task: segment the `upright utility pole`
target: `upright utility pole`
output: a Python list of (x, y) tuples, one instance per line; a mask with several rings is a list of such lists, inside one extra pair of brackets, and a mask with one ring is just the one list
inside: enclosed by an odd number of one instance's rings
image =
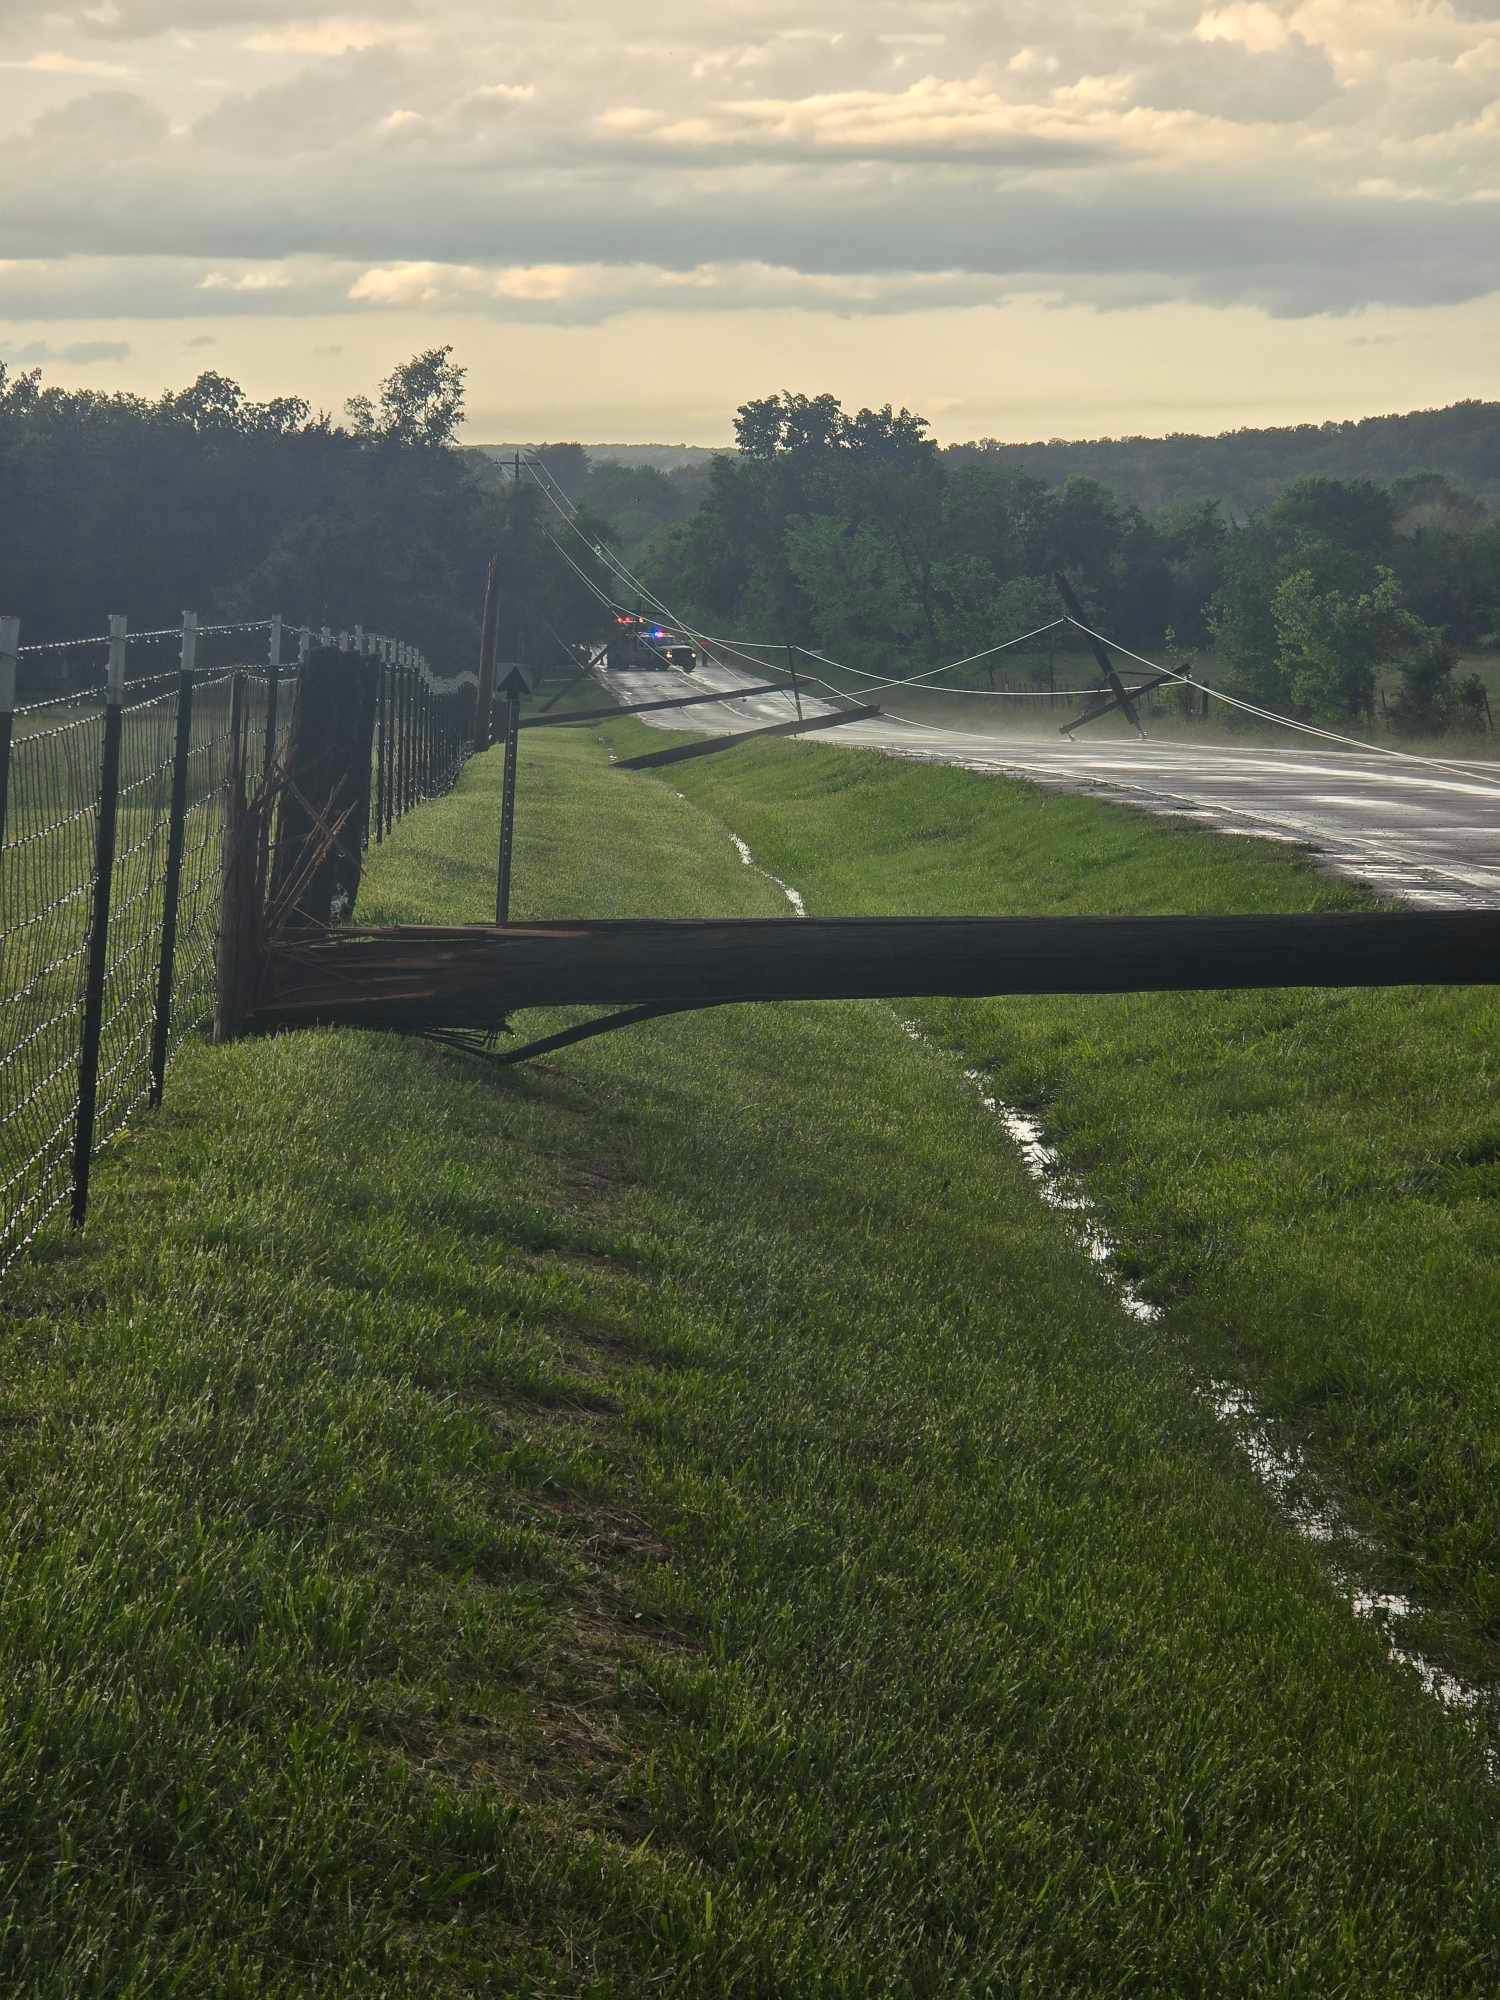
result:
[(492, 738), (499, 609), (499, 553), (491, 557), (487, 571), (483, 612), (473, 748), (478, 752), (489, 748)]
[(521, 694), (531, 691), (527, 667), (518, 661), (506, 664), (499, 691), (505, 703), (505, 760), (502, 797), (497, 885), (496, 924), (502, 927), (508, 923), (513, 849)]

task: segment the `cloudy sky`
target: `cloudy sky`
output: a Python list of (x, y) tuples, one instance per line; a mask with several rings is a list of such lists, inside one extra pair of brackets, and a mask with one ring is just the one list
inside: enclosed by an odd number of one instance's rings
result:
[(0, 0), (0, 358), (66, 384), (155, 391), (215, 367), (260, 396), (296, 392), (335, 409), (417, 348), (450, 341), (469, 370), (470, 438), (725, 441), (736, 403), (784, 387), (920, 409), (944, 439), (1198, 430), (1415, 408), (1500, 390), (1500, 0), (1081, 0), (730, 0), (534, 0), (522, 16), (463, 0), (354, 0), (338, 14), (304, 0)]

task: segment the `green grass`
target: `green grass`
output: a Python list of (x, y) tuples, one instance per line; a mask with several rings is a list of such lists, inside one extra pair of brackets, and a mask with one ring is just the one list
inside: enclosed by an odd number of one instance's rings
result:
[[(943, 1052), (912, 1045), (887, 1007), (742, 1008), (655, 1024), (513, 1073), (485, 1073), (422, 1043), (326, 1032), (183, 1054), (165, 1107), (98, 1167), (94, 1226), (6, 1281), (4, 1426), (10, 1531), (0, 1558), (6, 1909), (0, 1984), (24, 1995), (831, 1995), (1477, 1995), (1493, 1990), (1500, 1891), (1483, 1735), (1441, 1714), (1345, 1609), (1186, 1383), (1178, 1350), (1125, 1319)], [(527, 742), (516, 884), (519, 914), (778, 914), (786, 905), (704, 812), (656, 781), (611, 773), (590, 737)], [(495, 758), (410, 819), (373, 861), (363, 917), (483, 920), (493, 892)]]
[[(1493, 990), (1400, 989), (915, 1003), (912, 1010), (946, 1044), (993, 1075), (1002, 1096), (1041, 1115), (1069, 1165), (1082, 1171), (1126, 1265), (1206, 1368), (1231, 1367), (1318, 1452), (1328, 1475), (1396, 1559), (1392, 1576), (1458, 1620), (1424, 1628), (1423, 1641), (1451, 1661), (1492, 1677), (1500, 1663), (1500, 1259), (1499, 999)], [(1362, 889), (1323, 878), (1301, 854), (987, 777), (818, 746), (756, 746), (674, 768), (677, 785), (746, 838), (764, 864), (800, 889), (814, 914), (1192, 913), (1333, 910), (1376, 906)]]

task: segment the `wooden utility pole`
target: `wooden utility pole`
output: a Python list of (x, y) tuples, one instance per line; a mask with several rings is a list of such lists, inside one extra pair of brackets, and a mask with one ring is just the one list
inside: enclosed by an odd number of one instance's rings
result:
[(520, 699), (522, 694), (530, 691), (530, 677), (526, 666), (518, 661), (506, 664), (499, 689), (505, 705), (505, 752), (497, 880), (496, 924), (502, 927), (508, 923), (514, 832), (515, 804), (518, 764), (518, 740)]
[(354, 929), (273, 941), (266, 955), (253, 1031), (336, 1023), (398, 1029), (487, 1028), (525, 1007), (584, 1004), (679, 1007), (750, 1001), (1104, 993), (1302, 987), (1500, 984), (1500, 913), (1464, 911), (1275, 916), (564, 921), (511, 927)]
[[(1121, 682), (1110, 655), (1103, 643), (1090, 634), (1086, 634), (1098, 666), (1112, 692), (1113, 700), (1103, 706), (1097, 706), (1087, 711), (1072, 724), (1064, 726), (1060, 732), (1066, 735), (1083, 721), (1091, 720), (1117, 706), (1122, 709), (1142, 740), (1146, 735), (1130, 693)], [(1069, 616), (1082, 628), (1082, 608), (1066, 577), (1059, 571), (1054, 574), (1054, 581)]]
[(495, 668), (497, 653), (499, 605), (498, 598), (499, 558), (497, 553), (491, 559), (487, 569), (483, 611), (474, 734), (474, 748), (477, 753), (488, 748), (492, 740)]

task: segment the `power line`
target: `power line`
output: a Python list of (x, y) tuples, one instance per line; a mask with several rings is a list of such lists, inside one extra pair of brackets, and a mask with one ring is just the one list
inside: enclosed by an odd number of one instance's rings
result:
[(1172, 669), (1163, 667), (1116, 641), (1096, 632), (1071, 616), (1068, 621), (1084, 633), (1140, 664), (1181, 684), (1191, 686), (1231, 707), (1266, 721), (1346, 747), (1441, 770), (1500, 791), (1500, 780), (1489, 774), (1445, 761), (1362, 741), (1314, 725), (1293, 720), (1252, 703), (1247, 702)]

